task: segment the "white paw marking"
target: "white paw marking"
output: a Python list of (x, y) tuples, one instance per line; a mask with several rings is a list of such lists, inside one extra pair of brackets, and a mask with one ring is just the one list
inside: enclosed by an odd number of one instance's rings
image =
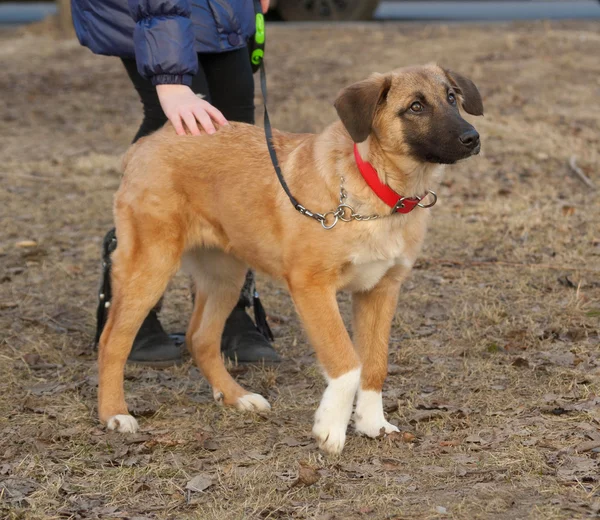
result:
[(136, 433), (139, 428), (138, 424), (135, 418), (130, 415), (117, 415), (110, 418), (107, 422), (106, 426), (108, 430), (115, 430), (122, 433)]
[(269, 402), (265, 398), (258, 394), (254, 393), (250, 393), (243, 396), (238, 399), (236, 404), (236, 408), (241, 411), (266, 411), (271, 409)]
[(330, 380), (315, 416), (315, 423), (312, 431), (321, 449), (332, 454), (340, 454), (344, 446), (347, 426), (351, 416), (354, 399), (360, 380), (360, 368), (349, 371), (342, 376)]
[(372, 438), (376, 438), (382, 434), (382, 427), (385, 434), (400, 431), (397, 427), (387, 422), (384, 416), (381, 393), (373, 390), (365, 390), (359, 389), (355, 413), (355, 427), (358, 432)]

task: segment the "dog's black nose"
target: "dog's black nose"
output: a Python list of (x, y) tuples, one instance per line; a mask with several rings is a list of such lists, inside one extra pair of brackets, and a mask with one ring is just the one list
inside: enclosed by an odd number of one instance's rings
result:
[(480, 137), (477, 131), (473, 127), (459, 136), (460, 142), (465, 146), (471, 149), (475, 148), (480, 142)]

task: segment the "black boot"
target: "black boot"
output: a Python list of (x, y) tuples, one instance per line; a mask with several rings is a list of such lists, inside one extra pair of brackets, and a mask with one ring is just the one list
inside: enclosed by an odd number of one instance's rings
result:
[[(266, 334), (258, 329), (246, 311), (246, 306), (242, 299), (232, 312), (226, 322), (222, 338), (221, 349), (224, 356), (231, 360), (241, 363), (278, 363), (282, 360), (274, 349), (272, 344), (267, 337), (270, 331)], [(256, 318), (259, 321), (258, 315)]]
[(182, 349), (164, 330), (158, 319), (156, 311), (152, 310), (145, 319), (134, 341), (132, 349), (128, 359), (128, 363), (144, 365), (159, 368), (180, 364), (183, 360), (182, 353)]
[[(156, 311), (152, 310), (142, 324), (134, 341), (128, 362), (160, 368), (182, 363), (182, 348), (166, 334), (158, 319)], [(117, 242), (114, 228), (104, 237), (103, 244), (102, 260), (103, 272), (99, 296), (99, 302), (97, 312), (97, 324), (95, 342), (97, 346), (106, 321), (112, 297), (112, 293), (110, 281), (111, 255), (117, 247)]]

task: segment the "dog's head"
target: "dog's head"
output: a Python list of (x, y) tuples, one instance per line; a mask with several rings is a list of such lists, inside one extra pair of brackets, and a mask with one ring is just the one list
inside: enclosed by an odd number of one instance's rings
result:
[(456, 73), (435, 65), (400, 69), (386, 74), (375, 74), (363, 81), (354, 84), (342, 90), (334, 104), (339, 116), (354, 142), (360, 143), (372, 135), (380, 142), (383, 149), (400, 154), (408, 155), (420, 162), (451, 164), (480, 152), (480, 137), (473, 126), (462, 118), (459, 108), (472, 115), (483, 115), (483, 105), (479, 91), (472, 81)]

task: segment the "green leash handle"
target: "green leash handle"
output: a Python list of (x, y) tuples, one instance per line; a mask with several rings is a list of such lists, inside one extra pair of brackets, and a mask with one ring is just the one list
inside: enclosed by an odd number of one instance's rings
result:
[(250, 52), (250, 59), (253, 71), (255, 74), (260, 68), (264, 58), (266, 36), (265, 29), (265, 21), (260, 2), (259, 0), (254, 0), (255, 16), (255, 22), (256, 28), (254, 36), (251, 41)]

